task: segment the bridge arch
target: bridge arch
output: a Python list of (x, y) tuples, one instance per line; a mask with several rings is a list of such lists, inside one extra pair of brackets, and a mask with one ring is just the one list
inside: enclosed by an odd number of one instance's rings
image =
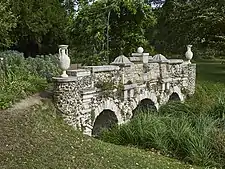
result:
[(123, 121), (119, 107), (117, 106), (113, 100), (109, 99), (104, 101), (96, 108), (95, 107), (94, 113), (94, 117), (92, 123), (93, 128), (92, 131), (92, 135), (98, 135), (100, 131), (98, 131), (102, 128), (109, 128), (114, 124), (121, 124)]
[(99, 104), (97, 108), (95, 108), (94, 113), (94, 117), (92, 123), (93, 126), (94, 124), (94, 123), (98, 116), (105, 110), (110, 110), (115, 113), (116, 116), (118, 120), (119, 125), (120, 124), (123, 122), (123, 118), (122, 118), (120, 110), (118, 106), (112, 99), (107, 99), (109, 100), (104, 100), (100, 105)]
[(137, 106), (132, 112), (132, 117), (130, 118), (133, 118), (137, 115), (142, 111), (148, 110), (157, 111), (157, 109), (154, 102), (150, 99), (145, 99), (141, 100)]
[(101, 133), (101, 130), (104, 129), (109, 129), (113, 127), (114, 125), (118, 124), (118, 120), (114, 112), (108, 109), (104, 109), (106, 110), (103, 110), (95, 120), (92, 131), (92, 136), (98, 137)]
[(155, 110), (158, 110), (159, 106), (158, 100), (156, 94), (156, 93), (151, 92), (147, 90), (144, 91), (136, 97), (136, 99), (132, 101), (132, 117), (133, 119), (136, 110), (141, 106), (146, 106), (151, 108)]
[(179, 101), (183, 102), (185, 98), (184, 99), (184, 94), (182, 93), (180, 88), (178, 86), (174, 86), (170, 91), (168, 95), (167, 102), (170, 101)]
[(174, 92), (175, 93), (173, 93), (169, 96), (169, 100), (167, 101), (181, 101), (181, 100), (178, 94)]

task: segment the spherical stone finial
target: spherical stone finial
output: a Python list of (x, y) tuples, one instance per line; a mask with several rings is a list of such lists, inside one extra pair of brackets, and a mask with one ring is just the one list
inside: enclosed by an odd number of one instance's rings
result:
[(142, 54), (144, 51), (145, 50), (141, 47), (140, 46), (137, 50), (137, 54), (138, 53)]

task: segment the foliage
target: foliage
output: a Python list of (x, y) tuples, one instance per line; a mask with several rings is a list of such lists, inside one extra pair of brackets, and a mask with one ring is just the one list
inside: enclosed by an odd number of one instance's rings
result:
[(6, 1), (1, 1), (0, 4), (0, 17), (1, 15), (0, 24), (0, 38), (1, 36), (0, 43), (0, 48), (4, 48), (8, 47), (12, 44), (11, 37), (9, 32), (16, 26), (17, 19), (14, 14), (13, 14), (9, 5), (9, 1), (8, 0)]
[(158, 25), (156, 29), (157, 34), (155, 43), (157, 50), (162, 51), (177, 53), (183, 52), (184, 46), (188, 44), (192, 44), (199, 50), (204, 51), (207, 47), (217, 51), (224, 50), (225, 39), (225, 35), (224, 28), (225, 23), (224, 14), (225, 6), (223, 1), (211, 0), (207, 0), (203, 1), (199, 0), (192, 1), (174, 0), (166, 0), (166, 1), (162, 8), (158, 10), (159, 17), (158, 18)]
[(57, 63), (57, 59), (55, 55), (38, 56), (37, 58), (29, 58), (25, 59), (22, 54), (14, 51), (8, 51), (4, 52), (1, 52), (0, 55), (4, 60), (0, 63), (0, 84), (1, 82), (0, 91), (0, 109), (4, 109), (10, 107), (14, 102), (31, 94), (44, 90), (48, 85), (46, 79), (50, 79), (52, 75), (58, 73)]
[(0, 164), (1, 168), (77, 168), (88, 169), (92, 168), (103, 169), (123, 169), (127, 168), (138, 169), (143, 168), (162, 169), (166, 168), (171, 169), (191, 169), (189, 168), (197, 169), (201, 167), (186, 165), (176, 160), (158, 155), (158, 154), (132, 148), (118, 146), (102, 142), (98, 140), (83, 135), (66, 124), (58, 115), (53, 105), (47, 102), (47, 103), (25, 110), (12, 112), (2, 111), (0, 114), (0, 153)]
[(26, 57), (30, 56), (34, 56), (37, 54), (55, 53), (57, 50), (57, 45), (66, 42), (66, 38), (65, 29), (67, 27), (68, 21), (65, 8), (61, 4), (58, 0), (19, 0), (13, 1), (15, 0), (10, 0), (10, 4), (12, 7), (12, 11), (14, 15), (18, 17), (17, 26), (11, 32), (15, 45), (13, 47), (24, 53)]
[(122, 93), (124, 89), (124, 85), (120, 82), (118, 83), (117, 84), (114, 80), (106, 78), (106, 79), (101, 80), (99, 79), (95, 85), (95, 87), (101, 90), (102, 94), (103, 97), (107, 97), (112, 96), (112, 92), (115, 92), (116, 94), (116, 96), (121, 96)]
[(110, 1), (106, 0), (101, 0), (95, 2), (91, 5), (84, 6), (79, 12), (76, 17), (72, 27), (71, 28), (71, 37), (73, 37), (72, 46), (79, 52), (75, 54), (77, 58), (85, 58), (91, 56), (95, 54), (99, 55), (100, 52), (105, 52), (101, 59), (102, 61), (107, 62), (111, 61), (121, 53), (121, 52), (127, 55), (136, 50), (137, 46), (142, 46), (146, 49), (149, 49), (149, 45), (147, 40), (145, 36), (146, 28), (150, 28), (154, 25), (155, 19), (151, 7), (142, 1), (138, 0), (134, 0), (130, 1), (126, 0), (114, 0)]

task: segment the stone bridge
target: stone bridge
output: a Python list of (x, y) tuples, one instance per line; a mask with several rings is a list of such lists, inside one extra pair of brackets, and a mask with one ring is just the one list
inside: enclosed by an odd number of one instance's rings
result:
[(77, 129), (82, 130), (84, 134), (91, 135), (95, 135), (99, 134), (100, 129), (104, 127), (109, 127), (116, 123), (119, 124), (125, 123), (135, 116), (137, 108), (144, 105), (158, 110), (160, 106), (166, 103), (170, 100), (177, 100), (184, 101), (186, 97), (187, 97), (195, 93), (196, 65), (181, 59), (168, 59), (160, 54), (154, 56), (150, 56), (139, 49), (137, 53), (133, 53), (131, 57), (128, 58), (122, 55), (116, 58), (110, 65), (96, 66), (86, 66), (76, 70), (68, 70), (67, 73), (70, 76), (66, 78), (54, 77), (54, 102), (56, 107), (63, 115), (66, 121)]

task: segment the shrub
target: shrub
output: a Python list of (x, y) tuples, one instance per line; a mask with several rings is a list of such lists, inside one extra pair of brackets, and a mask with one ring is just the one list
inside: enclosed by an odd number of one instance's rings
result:
[(4, 52), (0, 52), (0, 57), (4, 59), (0, 64), (0, 84), (1, 82), (0, 91), (0, 109), (5, 109), (11, 106), (15, 102), (31, 94), (44, 90), (48, 85), (47, 81), (54, 75), (58, 73), (57, 60), (57, 56), (55, 55), (38, 56), (35, 58), (29, 58), (25, 59), (22, 53), (14, 51), (6, 51)]

